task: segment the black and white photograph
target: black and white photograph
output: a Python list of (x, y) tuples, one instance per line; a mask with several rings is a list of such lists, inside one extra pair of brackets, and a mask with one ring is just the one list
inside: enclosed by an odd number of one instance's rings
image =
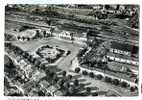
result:
[(96, 97), (131, 97), (139, 95), (139, 35), (140, 27), (139, 23), (140, 9), (140, 5), (130, 4), (7, 4), (5, 7), (5, 21), (4, 44), (4, 96), (13, 96), (20, 97), (18, 96), (35, 97), (53, 97), (57, 96), (66, 97), (83, 97), (81, 96), (89, 97), (87, 96)]

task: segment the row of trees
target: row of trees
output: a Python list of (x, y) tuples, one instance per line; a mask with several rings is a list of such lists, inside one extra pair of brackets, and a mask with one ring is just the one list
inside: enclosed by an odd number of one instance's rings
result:
[(17, 39), (20, 40), (22, 39), (24, 41), (25, 40), (30, 41), (32, 39), (29, 37), (21, 36), (23, 37), (17, 36)]
[[(128, 88), (129, 86), (130, 91), (133, 92), (138, 89), (136, 88), (138, 87), (130, 86), (127, 82), (123, 81), (121, 83), (121, 81), (117, 79), (112, 79), (111, 77), (105, 76), (104, 78), (104, 76), (100, 74), (96, 75), (92, 72), (87, 72), (85, 69), (84, 71), (83, 69), (82, 74), (86, 76), (87, 75), (92, 78), (96, 78), (100, 80), (104, 80), (105, 82), (113, 84), (117, 86), (120, 86), (124, 88)], [(76, 70), (75, 71), (76, 73), (80, 73), (81, 71), (82, 70), (78, 67), (74, 69)]]
[[(39, 30), (36, 30), (36, 35), (35, 36), (30, 38), (31, 37), (21, 36), (17, 36), (18, 41), (19, 40), (23, 40), (24, 41), (25, 40), (30, 41), (31, 39), (35, 39), (45, 37), (43, 38), (51, 36), (44, 30), (42, 34), (41, 33)], [(51, 30), (50, 32), (52, 32)], [(53, 29), (52, 28), (52, 30), (53, 30)]]

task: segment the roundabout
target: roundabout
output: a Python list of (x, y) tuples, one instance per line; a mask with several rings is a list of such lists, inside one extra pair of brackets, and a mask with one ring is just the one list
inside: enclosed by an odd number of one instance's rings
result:
[(37, 49), (36, 54), (42, 58), (46, 59), (49, 63), (53, 63), (59, 59), (64, 53), (65, 51), (56, 47), (48, 46), (50, 45), (47, 45), (43, 46)]

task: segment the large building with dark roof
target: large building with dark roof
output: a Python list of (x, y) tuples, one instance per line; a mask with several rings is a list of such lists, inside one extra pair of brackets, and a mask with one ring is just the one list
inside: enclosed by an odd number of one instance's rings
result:
[(133, 54), (137, 54), (138, 52), (138, 47), (128, 44), (121, 43), (113, 41), (111, 44), (111, 47), (110, 52), (116, 53), (124, 55), (131, 56)]
[(112, 48), (110, 48), (108, 53), (107, 54), (107, 58), (109, 59), (117, 62), (129, 64), (138, 66), (139, 65), (138, 56), (135, 55), (138, 55), (138, 47), (131, 45), (123, 43), (112, 41), (110, 47)]

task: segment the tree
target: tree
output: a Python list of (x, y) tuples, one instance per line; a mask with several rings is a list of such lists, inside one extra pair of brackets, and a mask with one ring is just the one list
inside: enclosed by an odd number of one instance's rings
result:
[(72, 75), (69, 75), (67, 76), (70, 81), (72, 79)]
[(44, 64), (43, 64), (39, 67), (43, 70), (47, 69), (46, 68), (46, 65)]
[(135, 91), (135, 88), (134, 87), (130, 87), (130, 91), (133, 92)]
[(88, 73), (85, 69), (84, 71), (82, 71), (83, 76), (84, 75), (88, 75)]
[(39, 69), (39, 67), (41, 63), (41, 62), (37, 60), (35, 63), (35, 67), (36, 65)]
[(29, 53), (27, 52), (25, 52), (25, 53), (28, 59), (29, 56)]
[(56, 83), (60, 80), (59, 79), (56, 75), (56, 77), (54, 77), (55, 84)]
[(97, 79), (101, 80), (103, 77), (100, 73), (98, 76), (97, 74)]
[(95, 96), (98, 96), (99, 94), (96, 92), (91, 95)]
[(120, 9), (120, 5), (118, 5), (120, 4), (116, 5), (116, 7), (117, 5), (116, 10), (118, 10)]
[(17, 39), (20, 40), (20, 36), (17, 36)]
[(26, 57), (26, 53), (24, 51), (22, 54), (23, 57)]
[(133, 28), (139, 28), (139, 17), (138, 19), (139, 15), (137, 11), (130, 19), (129, 17), (128, 24), (129, 26)]
[(63, 85), (63, 86), (66, 90), (70, 87), (70, 83), (69, 82), (65, 82)]
[(32, 61), (32, 55), (29, 55), (28, 59), (31, 63)]
[(91, 89), (92, 88), (88, 87), (86, 89), (87, 94), (90, 94), (91, 93)]
[(45, 93), (41, 90), (39, 91), (38, 92), (38, 96), (45, 96)]
[(120, 81), (118, 79), (114, 79), (113, 81), (112, 79), (112, 83), (115, 85), (119, 85)]
[(92, 46), (96, 48), (97, 45), (98, 47), (99, 42), (97, 38), (95, 37), (92, 42), (91, 45)]
[(52, 80), (55, 74), (55, 72), (50, 72), (49, 75), (51, 78)]
[(29, 39), (31, 38), (27, 37), (27, 41), (31, 40)]
[(60, 88), (63, 88), (63, 85), (65, 81), (63, 79), (59, 79), (57, 83), (59, 84)]
[(67, 72), (65, 71), (63, 71), (62, 74), (64, 77), (66, 76)]
[(32, 58), (32, 63), (34, 64), (36, 62), (36, 58)]
[(45, 70), (46, 76), (49, 76), (51, 72), (49, 69), (47, 69)]
[(110, 83), (111, 81), (112, 83), (112, 79), (111, 78), (106, 76), (105, 79), (105, 81)]
[(52, 26), (50, 29), (51, 36), (53, 35), (52, 32), (53, 34), (54, 29)]
[(73, 83), (74, 83), (75, 86), (79, 86), (79, 82), (76, 78)]
[(36, 10), (35, 8), (32, 13), (35, 14), (41, 14), (41, 10), (40, 10), (39, 6), (36, 6)]
[(68, 96), (74, 94), (74, 87), (72, 86), (71, 85), (68, 89)]
[(14, 92), (16, 93), (11, 93), (7, 95), (9, 96), (23, 96), (23, 94), (22, 93)]
[(55, 71), (52, 77), (51, 76), (52, 80), (52, 84), (56, 84), (59, 79), (56, 74)]
[(93, 72), (90, 72), (89, 75), (91, 78), (95, 78), (93, 77), (95, 76)]
[(43, 34), (45, 38), (46, 35), (46, 31), (44, 29)]
[(51, 7), (47, 6), (45, 9), (45, 14), (48, 16), (53, 16), (51, 17), (56, 16), (58, 15), (58, 12), (53, 8), (55, 7)]
[(125, 88), (128, 87), (128, 83), (127, 83), (123, 81), (122, 83), (121, 81), (121, 86)]
[(17, 53), (21, 56), (23, 52), (23, 51), (19, 49), (18, 51), (17, 49)]
[(107, 9), (107, 11), (110, 7), (110, 5), (105, 5), (105, 9)]
[(45, 21), (50, 27), (51, 23), (51, 20), (50, 19), (46, 19)]
[(73, 33), (70, 33), (70, 36), (73, 43), (74, 40)]
[(26, 37), (22, 36), (23, 41), (26, 39), (24, 38)]
[(78, 73), (80, 72), (80, 68), (78, 66), (76, 69), (75, 67), (75, 72)]
[(36, 38), (39, 38), (40, 36), (40, 31), (38, 30), (36, 30)]
[(138, 83), (138, 79), (137, 80), (136, 78), (135, 83)]

